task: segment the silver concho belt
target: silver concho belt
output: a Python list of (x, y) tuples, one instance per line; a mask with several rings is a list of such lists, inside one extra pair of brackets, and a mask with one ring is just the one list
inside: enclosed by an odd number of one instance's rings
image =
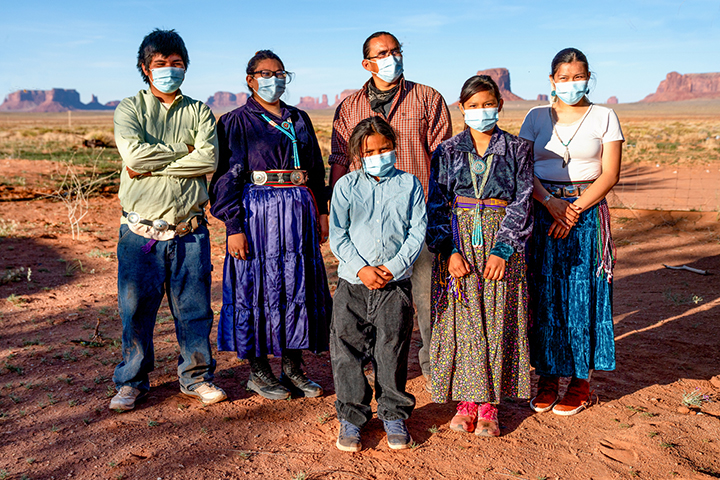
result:
[(250, 174), (250, 179), (253, 184), (278, 187), (286, 187), (301, 186), (306, 184), (308, 180), (308, 175), (306, 170), (269, 170), (265, 171), (252, 171)]

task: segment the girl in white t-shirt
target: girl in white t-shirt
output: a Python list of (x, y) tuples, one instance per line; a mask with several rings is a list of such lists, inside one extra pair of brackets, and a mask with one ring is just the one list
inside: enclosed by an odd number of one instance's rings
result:
[[(530, 109), (518, 135), (534, 144), (534, 180), (535, 218), (528, 262), (528, 279), (533, 320), (529, 334), (531, 363), (540, 377), (537, 394), (529, 404), (537, 413), (551, 410), (558, 415), (573, 415), (590, 406), (589, 378), (591, 370), (615, 370), (615, 360), (612, 312), (612, 274), (614, 262), (614, 246), (610, 234), (609, 212), (605, 196), (619, 180), (623, 138), (618, 118), (612, 109), (590, 103), (587, 96), (590, 73), (585, 55), (577, 49), (567, 47), (556, 55), (551, 64), (552, 105)], [(572, 377), (563, 399), (558, 398), (559, 377)]]

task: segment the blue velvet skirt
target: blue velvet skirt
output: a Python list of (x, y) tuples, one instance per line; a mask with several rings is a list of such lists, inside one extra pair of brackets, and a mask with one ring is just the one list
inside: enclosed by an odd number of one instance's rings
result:
[(578, 224), (572, 228), (567, 239), (555, 239), (547, 235), (553, 219), (545, 207), (535, 201), (535, 222), (529, 248), (528, 263), (528, 282), (530, 297), (531, 325), (529, 332), (530, 354), (531, 363), (538, 375), (589, 378), (590, 370), (615, 370), (615, 353), (612, 308), (612, 284), (604, 274), (598, 274), (598, 262), (602, 255), (598, 246), (601, 230), (599, 209), (597, 205), (581, 214)]
[(305, 187), (278, 188), (266, 186), (247, 185), (244, 192), (245, 229), (250, 251), (246, 260), (231, 257), (226, 251), (223, 286), (223, 302), (218, 329), (218, 349), (222, 351), (236, 351), (240, 359), (271, 354), (279, 357), (284, 349), (308, 349), (316, 353), (328, 349), (329, 322), (332, 306), (324, 263), (319, 245), (316, 204), (311, 192)]

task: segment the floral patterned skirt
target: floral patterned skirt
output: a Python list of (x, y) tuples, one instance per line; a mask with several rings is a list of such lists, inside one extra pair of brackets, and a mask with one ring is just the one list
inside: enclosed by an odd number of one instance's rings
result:
[(457, 217), (457, 231), (461, 253), (471, 265), (473, 272), (457, 280), (457, 293), (448, 292), (447, 258), (438, 255), (433, 265), (432, 318), (432, 337), (430, 349), (432, 377), (432, 400), (441, 404), (450, 400), (497, 403), (505, 397), (529, 398), (530, 394), (529, 355), (527, 334), (528, 312), (525, 254), (515, 252), (507, 262), (504, 278), (498, 281), (483, 280), (482, 275), (502, 219), (505, 213), (504, 209), (485, 208), (482, 213), (483, 245), (478, 247), (472, 245), (474, 210), (457, 208), (454, 213)]

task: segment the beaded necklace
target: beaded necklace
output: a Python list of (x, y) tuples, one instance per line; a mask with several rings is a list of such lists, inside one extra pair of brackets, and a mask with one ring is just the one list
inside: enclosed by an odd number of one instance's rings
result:
[(558, 133), (556, 127), (556, 123), (553, 116), (552, 111), (552, 107), (549, 111), (553, 125), (553, 132), (562, 145), (565, 147), (563, 158), (562, 168), (566, 168), (570, 160), (569, 145), (578, 132), (591, 110), (594, 104), (590, 104), (590, 106), (583, 116), (576, 130), (567, 142), (568, 143), (563, 142)]

